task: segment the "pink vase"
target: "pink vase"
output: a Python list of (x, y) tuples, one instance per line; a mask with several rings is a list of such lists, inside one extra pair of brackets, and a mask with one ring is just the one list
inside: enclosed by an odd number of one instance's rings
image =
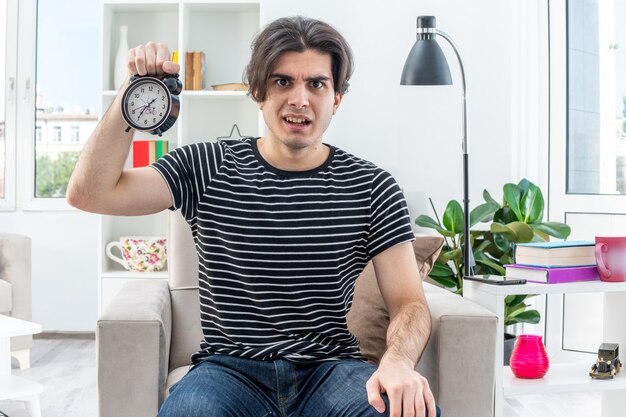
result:
[(520, 335), (511, 355), (510, 364), (511, 369), (514, 375), (519, 378), (530, 379), (536, 379), (541, 378), (545, 375), (549, 368), (549, 360), (541, 336), (533, 335)]

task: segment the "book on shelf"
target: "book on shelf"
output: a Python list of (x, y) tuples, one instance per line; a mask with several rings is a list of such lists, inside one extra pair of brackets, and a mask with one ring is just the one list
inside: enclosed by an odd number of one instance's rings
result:
[(578, 241), (541, 242), (523, 243), (516, 244), (514, 254), (515, 264), (543, 267), (567, 267), (595, 265), (595, 244), (591, 241), (578, 240)]
[(148, 166), (160, 158), (168, 152), (168, 141), (164, 140), (138, 140), (133, 142), (133, 168)]
[(186, 52), (185, 57), (185, 73), (184, 90), (193, 90), (193, 52)]
[(506, 278), (525, 279), (530, 282), (534, 282), (552, 284), (585, 281), (593, 281), (600, 280), (596, 266), (560, 267), (553, 268), (539, 267), (515, 264), (505, 265), (506, 270), (505, 274)]
[(190, 52), (186, 52), (185, 57), (185, 83), (184, 88), (187, 90), (200, 90), (204, 89), (205, 58), (205, 53), (201, 51), (192, 51)]

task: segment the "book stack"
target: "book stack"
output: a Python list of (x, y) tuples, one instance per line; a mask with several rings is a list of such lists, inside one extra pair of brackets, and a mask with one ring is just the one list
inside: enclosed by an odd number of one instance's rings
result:
[(185, 90), (200, 90), (204, 89), (205, 56), (204, 52), (200, 51), (194, 51), (190, 52), (186, 52), (185, 61)]
[(168, 152), (168, 141), (164, 140), (138, 140), (133, 142), (133, 167), (142, 167), (147, 166), (159, 159)]
[(595, 244), (591, 241), (565, 241), (563, 242), (540, 242), (517, 244), (514, 251), (515, 264), (505, 265), (507, 277), (527, 280), (527, 281), (551, 284), (558, 283), (599, 280), (595, 258)]

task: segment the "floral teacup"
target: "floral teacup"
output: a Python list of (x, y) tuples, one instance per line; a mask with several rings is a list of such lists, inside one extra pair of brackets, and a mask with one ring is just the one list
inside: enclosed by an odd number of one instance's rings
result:
[[(119, 241), (114, 241), (107, 244), (106, 249), (106, 255), (112, 260), (120, 264), (127, 270), (141, 272), (152, 272), (161, 270), (164, 266), (166, 261), (166, 240), (164, 237), (152, 236), (130, 236), (126, 237), (121, 237)], [(117, 247), (122, 254), (122, 258), (113, 255), (112, 251), (113, 247)]]

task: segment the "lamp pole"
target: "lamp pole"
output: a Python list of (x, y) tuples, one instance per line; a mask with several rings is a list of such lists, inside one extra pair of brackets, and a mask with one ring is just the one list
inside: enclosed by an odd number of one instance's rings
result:
[[(463, 131), (462, 143), (463, 163), (463, 191), (464, 231), (465, 243), (463, 247), (463, 253), (465, 264), (464, 276), (470, 276), (474, 275), (473, 268), (475, 264), (471, 248), (470, 229), (469, 219), (470, 215), (469, 202), (469, 155), (467, 141), (467, 113), (466, 90), (466, 83), (464, 67), (458, 49), (450, 36), (441, 30), (435, 29), (434, 32), (443, 38), (450, 44), (456, 55), (460, 69), (462, 82), (462, 93), (463, 115), (462, 119)], [(418, 34), (419, 32), (421, 28), (418, 28)]]

